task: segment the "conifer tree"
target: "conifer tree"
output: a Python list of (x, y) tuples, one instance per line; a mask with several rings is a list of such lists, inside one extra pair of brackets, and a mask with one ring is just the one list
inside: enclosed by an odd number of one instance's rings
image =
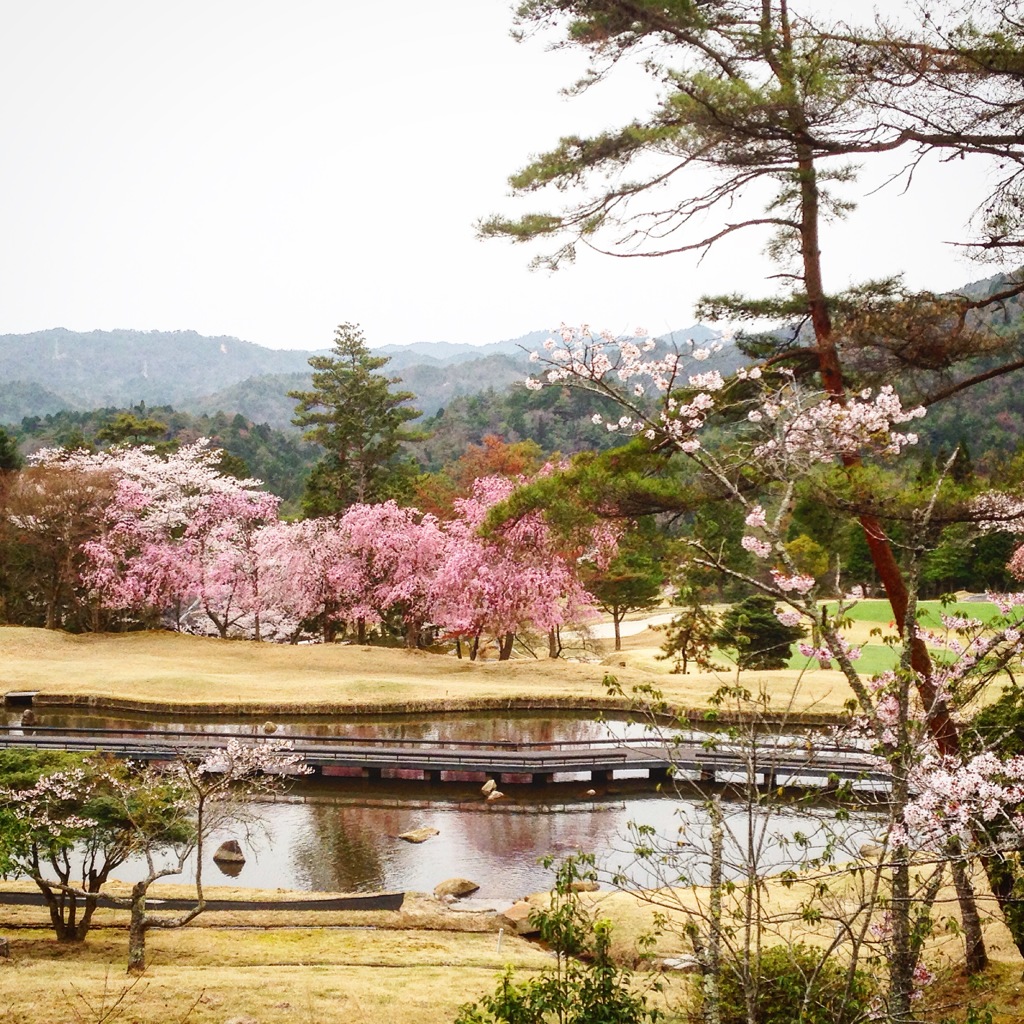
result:
[(405, 425), (419, 417), (420, 412), (408, 404), (416, 397), (410, 392), (391, 390), (402, 381), (397, 377), (387, 377), (377, 372), (389, 362), (389, 358), (371, 355), (359, 326), (345, 322), (336, 329), (334, 346), (330, 354), (311, 357), (312, 390), (288, 392), (297, 402), (293, 423), (306, 429), (303, 436), (325, 448), (325, 455), (312, 474), (304, 503), (307, 514), (333, 514), (355, 503), (370, 503), (401, 496), (411, 483), (411, 472), (402, 457), (402, 443), (421, 439)]

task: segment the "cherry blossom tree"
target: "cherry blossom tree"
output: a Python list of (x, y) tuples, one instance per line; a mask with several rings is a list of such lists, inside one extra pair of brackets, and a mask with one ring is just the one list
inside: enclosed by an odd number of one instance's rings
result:
[(352, 587), (351, 615), (360, 623), (372, 620), (393, 624), (402, 631), (407, 646), (418, 646), (422, 641), (423, 628), (432, 617), (431, 600), (432, 586), (442, 558), (444, 537), (435, 516), (388, 501), (377, 505), (357, 504), (348, 508), (337, 523), (350, 567), (348, 578)]
[(216, 468), (221, 454), (202, 439), (163, 456), (149, 446), (112, 448), (99, 453), (46, 449), (33, 456), (36, 465), (114, 481), (114, 494), (104, 510), (99, 536), (81, 544), (88, 561), (81, 576), (105, 607), (143, 613), (148, 609), (176, 609), (175, 621), (180, 623), (183, 607), (196, 600), (223, 637), (242, 613), (254, 616), (257, 639), (262, 605), (255, 534), (263, 525), (276, 520), (279, 499), (259, 489), (259, 481), (226, 476)]
[(471, 497), (454, 501), (457, 517), (445, 525), (445, 554), (433, 586), (433, 615), (451, 638), (469, 641), (471, 658), (475, 658), (484, 634), (499, 638), (499, 658), (506, 661), (511, 655), (516, 634), (528, 630), (546, 633), (565, 623), (581, 621), (592, 615), (593, 600), (580, 582), (575, 566), (560, 551), (541, 514), (528, 513), (486, 535), (481, 533), (490, 510), (514, 491), (519, 482), (496, 476), (476, 480)]
[[(279, 788), (289, 777), (306, 772), (303, 762), (286, 741), (264, 739), (253, 743), (230, 739), (223, 748), (183, 753), (165, 765), (144, 765), (76, 755), (12, 751), (0, 754), (0, 873), (29, 876), (43, 893), (57, 939), (66, 942), (82, 942), (89, 930), (102, 888), (115, 870), (131, 858), (143, 860), (147, 870), (127, 898), (106, 894), (107, 899), (131, 909), (128, 972), (141, 973), (145, 968), (145, 935), (150, 929), (179, 927), (194, 919), (205, 907), (202, 880), (203, 847), (210, 835), (230, 821), (243, 820), (242, 803), (256, 793)], [(147, 892), (158, 879), (180, 874), (190, 858), (195, 857), (196, 904), (179, 916), (153, 915), (146, 910)]]
[[(785, 543), (785, 529), (793, 510), (794, 482), (836, 461), (855, 475), (865, 457), (889, 458), (917, 442), (917, 435), (904, 427), (924, 414), (920, 409), (904, 409), (892, 387), (862, 392), (843, 401), (798, 385), (790, 375), (743, 369), (729, 382), (716, 372), (689, 372), (678, 355), (647, 359), (654, 345), (592, 336), (588, 330), (565, 330), (536, 357), (544, 372), (527, 386), (580, 386), (618, 402), (623, 414), (608, 426), (682, 453), (745, 513), (747, 530), (741, 547), (762, 563), (762, 571), (739, 571), (718, 551), (692, 541), (695, 563), (726, 574), (776, 602), (776, 613), (783, 625), (811, 625), (815, 640), (801, 649), (824, 666), (836, 666), (846, 677), (881, 763), (891, 772), (893, 820), (887, 834), (889, 898), (894, 908), (887, 1012), (892, 1019), (906, 1018), (920, 969), (922, 916), (911, 914), (914, 860), (928, 851), (910, 844), (918, 835), (915, 815), (928, 812), (939, 836), (940, 864), (950, 867), (960, 900), (969, 968), (976, 970), (986, 962), (976, 905), (964, 862), (975, 854), (990, 868), (991, 847), (979, 821), (998, 804), (998, 796), (1016, 800), (1016, 764), (989, 765), (987, 774), (959, 754), (959, 734), (952, 712), (987, 675), (984, 665), (999, 667), (1020, 656), (1021, 623), (1014, 620), (959, 649), (946, 650), (936, 665), (928, 655), (928, 639), (915, 624), (917, 563), (938, 496), (910, 515), (913, 550), (903, 578), (907, 602), (899, 616), (908, 624), (899, 643), (900, 668), (890, 676), (865, 680), (854, 667), (859, 651), (844, 640), (841, 626), (852, 605), (844, 599), (833, 610), (819, 606), (816, 580), (799, 569)], [(948, 828), (935, 800), (921, 809), (911, 795), (922, 791), (934, 758), (945, 789), (960, 795), (984, 792), (991, 800), (961, 828)], [(1009, 525), (1019, 504), (994, 495), (974, 508), (975, 518)], [(728, 445), (705, 446), (702, 436), (711, 417), (728, 408), (732, 422)], [(989, 871), (995, 895), (1002, 900), (997, 876)], [(996, 775), (1008, 782), (1001, 791), (992, 782)], [(1017, 599), (1005, 599), (1004, 608), (1009, 611)], [(954, 791), (948, 779), (959, 779)]]

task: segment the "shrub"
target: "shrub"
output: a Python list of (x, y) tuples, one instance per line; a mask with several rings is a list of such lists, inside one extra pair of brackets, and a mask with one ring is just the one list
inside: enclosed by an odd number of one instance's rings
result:
[(737, 960), (723, 960), (719, 983), (720, 1015), (721, 1024), (748, 1024), (745, 988), (753, 994), (756, 1024), (853, 1024), (867, 1016), (873, 988), (867, 976), (858, 970), (851, 977), (846, 967), (812, 947), (799, 943), (791, 946), (779, 945), (762, 950), (759, 961), (752, 961), (751, 968), (752, 976), (745, 987), (743, 964)]

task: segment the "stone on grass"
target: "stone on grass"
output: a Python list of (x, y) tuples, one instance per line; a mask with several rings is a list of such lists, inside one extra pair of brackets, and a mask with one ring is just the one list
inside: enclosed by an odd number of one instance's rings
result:
[(655, 961), (655, 966), (664, 971), (676, 971), (686, 973), (697, 973), (701, 971), (701, 964), (697, 957), (685, 954), (673, 957), (666, 957), (659, 960)]
[(425, 842), (427, 839), (440, 834), (438, 829), (431, 827), (422, 827), (398, 835), (398, 838), (408, 842), (417, 844)]
[(434, 894), (439, 897), (449, 896), (458, 897), (462, 897), (476, 891), (480, 888), (479, 884), (464, 878), (454, 877), (441, 882), (434, 889)]
[(227, 840), (220, 845), (212, 857), (215, 862), (222, 862), (239, 864), (244, 863), (246, 858), (238, 841), (234, 840)]
[(884, 851), (883, 845), (867, 842), (860, 846), (859, 851), (860, 856), (865, 859), (877, 859), (881, 857)]
[(534, 934), (539, 931), (539, 927), (530, 921), (530, 917), (535, 909), (528, 901), (518, 901), (498, 916), (499, 922), (520, 935)]

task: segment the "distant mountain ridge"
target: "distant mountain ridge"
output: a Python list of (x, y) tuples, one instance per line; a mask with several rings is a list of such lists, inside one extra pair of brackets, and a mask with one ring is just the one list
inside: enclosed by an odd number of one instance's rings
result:
[[(106, 407), (126, 408), (144, 402), (148, 405), (171, 405), (192, 413), (238, 412), (255, 422), (290, 429), (294, 404), (286, 392), (309, 387), (309, 357), (327, 350), (275, 350), (228, 336), (205, 337), (193, 331), (137, 331), (127, 330), (75, 332), (57, 328), (28, 334), (0, 336), (0, 423), (17, 424), (25, 417), (47, 415), (63, 410), (81, 411)], [(483, 345), (430, 342), (383, 345), (372, 350), (391, 359), (383, 372), (402, 378), (402, 388), (416, 394), (416, 408), (430, 416), (455, 398), (490, 390), (503, 391), (529, 372), (528, 354), (551, 336), (549, 331), (534, 331), (520, 337)], [(716, 335), (708, 327), (697, 325), (664, 337), (666, 341), (694, 339), (699, 344)]]

